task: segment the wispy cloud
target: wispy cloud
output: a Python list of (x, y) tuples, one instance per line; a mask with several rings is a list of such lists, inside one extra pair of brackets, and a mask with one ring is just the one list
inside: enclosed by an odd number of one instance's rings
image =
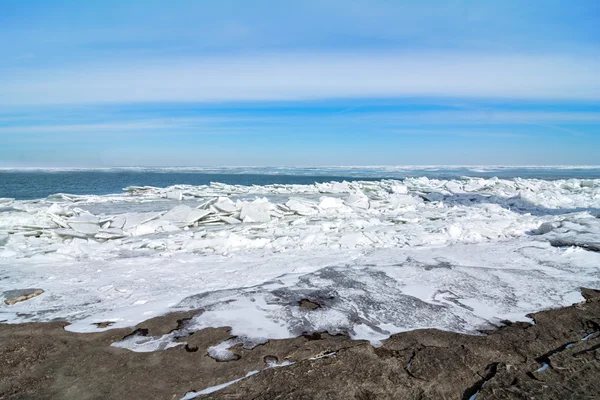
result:
[(304, 53), (297, 54), (178, 59), (157, 61), (137, 60), (122, 64), (108, 64), (100, 66), (81, 66), (0, 76), (0, 105), (69, 104), (80, 103), (208, 102), (304, 100), (343, 98), (448, 97), (461, 98), (553, 99), (600, 100), (600, 58), (594, 55), (547, 55), (543, 56), (433, 53), (414, 53), (392, 54), (370, 53), (336, 54)]
[[(0, 135), (24, 136), (29, 135), (68, 135), (73, 136), (97, 134), (101, 135), (116, 134), (207, 134), (250, 133), (267, 129), (284, 132), (293, 127), (303, 127), (321, 129), (350, 126), (372, 131), (393, 132), (415, 135), (424, 134), (450, 134), (464, 136), (517, 137), (523, 134), (514, 130), (516, 126), (534, 126), (574, 135), (581, 134), (577, 130), (557, 125), (562, 124), (575, 125), (584, 123), (596, 125), (600, 122), (600, 112), (549, 112), (527, 111), (504, 111), (491, 114), (465, 110), (447, 111), (398, 112), (378, 111), (363, 111), (359, 106), (345, 108), (340, 112), (330, 113), (322, 112), (311, 114), (303, 111), (296, 115), (281, 115), (276, 108), (266, 111), (259, 115), (247, 115), (248, 111), (232, 110), (220, 116), (175, 117), (145, 118), (133, 115), (126, 119), (120, 114), (103, 113), (103, 122), (87, 122), (57, 123), (52, 119), (47, 120), (31, 119), (27, 116), (13, 117), (3, 121), (0, 116)], [(83, 113), (79, 118), (84, 120), (97, 118)], [(419, 126), (428, 126), (432, 129), (414, 128)], [(491, 125), (499, 128), (491, 130)]]
[[(0, 134), (29, 134), (60, 133), (92, 133), (123, 132), (146, 132), (172, 130), (170, 131), (179, 132), (188, 128), (199, 128), (205, 126), (209, 126), (213, 127), (233, 121), (246, 121), (249, 119), (244, 117), (233, 120), (231, 118), (209, 117), (200, 117), (196, 118), (175, 118), (151, 119), (102, 123), (68, 124), (41, 123), (24, 125), (0, 126)], [(254, 122), (260, 118), (253, 118)]]
[(526, 124), (550, 127), (551, 123), (588, 124), (598, 124), (600, 121), (600, 113), (596, 112), (541, 111), (496, 111), (488, 110), (484, 112), (476, 110), (456, 110), (454, 111), (397, 112), (367, 113), (362, 114), (358, 113), (352, 116), (353, 119), (367, 121), (379, 121), (384, 120), (398, 123), (441, 124)]
[(389, 129), (385, 131), (388, 133), (404, 135), (444, 135), (468, 137), (473, 137), (490, 138), (494, 137), (501, 138), (520, 138), (531, 137), (531, 135), (513, 132), (491, 132), (479, 131), (457, 130), (440, 129), (436, 130), (418, 129)]

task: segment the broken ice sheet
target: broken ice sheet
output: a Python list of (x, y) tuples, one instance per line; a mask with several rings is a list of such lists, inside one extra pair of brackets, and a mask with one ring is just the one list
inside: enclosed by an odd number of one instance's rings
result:
[[(123, 194), (101, 196), (59, 195), (36, 201), (7, 200), (0, 217), (0, 287), (3, 291), (24, 287), (40, 287), (47, 291), (39, 301), (17, 303), (5, 317), (9, 322), (44, 321), (60, 318), (74, 323), (66, 329), (78, 331), (100, 330), (95, 321), (114, 321), (110, 328), (133, 326), (146, 319), (171, 311), (201, 307), (207, 311), (191, 321), (194, 328), (229, 326), (245, 347), (263, 339), (292, 337), (306, 332), (327, 331), (377, 343), (395, 332), (430, 327), (470, 333), (505, 319), (526, 320), (527, 313), (580, 301), (579, 287), (599, 287), (600, 253), (593, 251), (599, 231), (600, 180), (485, 179), (481, 178), (450, 179), (408, 178), (401, 182), (392, 180), (318, 183), (313, 185), (277, 185), (249, 186), (217, 184), (201, 186), (179, 185), (167, 188), (144, 187), (130, 188)], [(169, 339), (137, 338), (129, 339), (136, 347), (158, 349), (170, 345)], [(303, 299), (320, 305), (312, 310), (298, 306)]]

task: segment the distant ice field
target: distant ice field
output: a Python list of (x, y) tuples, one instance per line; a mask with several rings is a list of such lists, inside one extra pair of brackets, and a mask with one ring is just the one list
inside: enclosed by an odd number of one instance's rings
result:
[[(209, 179), (216, 171), (1, 171), (2, 190), (13, 190), (13, 196), (0, 199), (0, 321), (11, 323), (63, 319), (70, 321), (69, 330), (84, 332), (102, 330), (96, 323), (111, 321), (113, 327), (133, 326), (147, 319), (175, 310), (203, 309), (188, 326), (163, 337), (131, 337), (115, 345), (138, 351), (154, 351), (177, 345), (174, 339), (206, 327), (230, 326), (236, 338), (210, 351), (226, 360), (229, 346), (241, 343), (249, 347), (268, 339), (292, 337), (311, 332), (346, 333), (353, 338), (370, 340), (375, 344), (394, 333), (419, 328), (436, 328), (471, 334), (501, 324), (503, 320), (528, 320), (527, 313), (581, 302), (580, 287), (600, 288), (600, 179), (595, 168), (528, 168), (538, 178), (512, 176), (517, 169), (482, 167), (424, 170), (388, 168), (386, 174), (399, 174), (396, 179), (382, 179), (371, 169), (336, 169), (343, 178), (355, 170), (354, 178), (329, 180), (333, 169), (286, 176), (278, 169), (266, 174), (243, 175), (241, 169), (228, 175), (245, 183), (174, 183), (169, 180), (183, 176)], [(56, 189), (52, 194), (32, 199), (14, 194), (13, 186), (25, 193), (23, 177), (34, 179), (32, 193), (42, 193), (54, 178), (69, 188), (84, 180), (87, 193)], [(4, 291), (40, 287), (44, 294), (14, 305), (4, 305)], [(168, 181), (165, 185), (124, 185), (114, 194), (103, 193), (138, 174)], [(105, 181), (94, 181), (96, 175), (104, 176)]]
[(211, 168), (207, 167), (157, 168), (138, 167), (91, 169), (63, 168), (0, 168), (0, 196), (24, 200), (29, 199), (43, 198), (56, 193), (89, 194), (98, 195), (120, 193), (126, 186), (146, 186), (165, 187), (178, 184), (203, 185), (215, 182), (237, 185), (308, 184), (345, 180), (352, 181), (356, 180), (403, 179), (407, 177), (423, 177), (442, 179), (455, 179), (464, 176), (489, 178), (496, 177), (510, 179), (519, 177), (551, 180), (575, 178), (586, 179), (600, 179), (600, 166), (559, 166), (539, 167), (483, 166), (346, 166), (344, 167), (315, 167), (309, 168), (287, 167), (229, 167)]

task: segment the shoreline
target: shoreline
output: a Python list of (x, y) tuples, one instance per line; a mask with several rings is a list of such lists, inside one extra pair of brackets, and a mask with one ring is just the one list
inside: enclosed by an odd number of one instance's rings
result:
[(316, 333), (291, 339), (270, 340), (251, 349), (244, 349), (241, 344), (228, 349), (235, 355), (231, 361), (218, 361), (207, 355), (207, 349), (233, 337), (227, 328), (208, 328), (179, 339), (187, 344), (159, 351), (140, 353), (110, 345), (135, 333), (150, 336), (160, 336), (175, 330), (201, 310), (173, 313), (148, 320), (132, 328), (111, 329), (97, 333), (76, 333), (65, 330), (66, 322), (46, 322), (0, 325), (0, 399), (180, 399), (190, 392), (205, 393), (197, 398), (260, 399), (282, 398), (291, 399), (393, 399), (442, 398), (473, 399), (546, 398), (591, 398), (600, 393), (600, 382), (596, 379), (600, 371), (600, 290), (581, 289), (586, 302), (531, 314), (535, 324), (518, 322), (475, 336), (432, 329), (417, 330), (395, 334), (375, 348), (365, 341), (352, 340), (345, 336)]

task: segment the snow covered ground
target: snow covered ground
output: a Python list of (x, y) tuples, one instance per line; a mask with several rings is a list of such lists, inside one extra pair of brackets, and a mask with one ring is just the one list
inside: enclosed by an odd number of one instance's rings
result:
[[(83, 332), (101, 330), (95, 323), (113, 321), (112, 327), (130, 326), (173, 310), (202, 308), (206, 311), (194, 319), (187, 330), (228, 325), (246, 346), (271, 338), (286, 338), (313, 331), (345, 332), (358, 339), (378, 341), (400, 331), (429, 327), (471, 333), (506, 319), (527, 321), (526, 314), (546, 308), (568, 305), (582, 300), (578, 288), (582, 286), (600, 288), (600, 180), (560, 180), (467, 178), (448, 180), (409, 178), (403, 181), (336, 182), (308, 185), (236, 186), (216, 183), (207, 186), (129, 187), (120, 195), (86, 196), (60, 194), (36, 201), (0, 200), (0, 321), (17, 322), (66, 319), (74, 323), (66, 329)], [(167, 337), (135, 339), (121, 345), (144, 352), (172, 346), (172, 337)], [(25, 288), (43, 288), (44, 294), (11, 306), (3, 303), (2, 292)], [(299, 306), (304, 298), (317, 305), (314, 310)], [(214, 349), (227, 357), (227, 345)]]

